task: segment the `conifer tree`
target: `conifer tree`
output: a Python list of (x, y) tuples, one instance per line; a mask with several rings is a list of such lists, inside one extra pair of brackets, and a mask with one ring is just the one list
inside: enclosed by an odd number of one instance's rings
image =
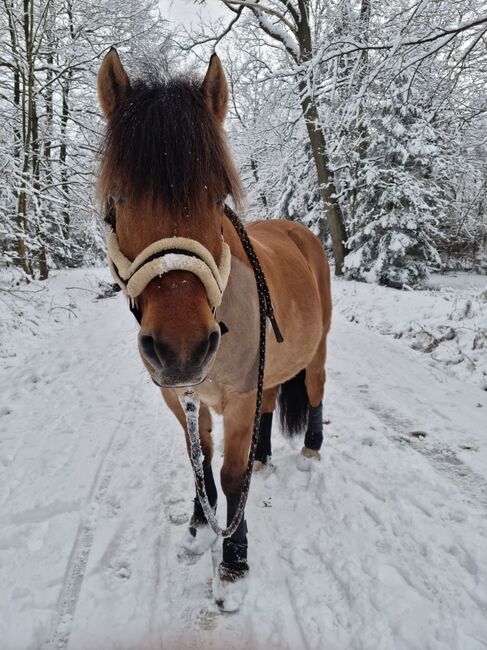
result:
[(439, 267), (440, 259), (435, 243), (438, 239), (438, 226), (444, 216), (445, 208), (444, 191), (438, 182), (436, 166), (442, 155), (440, 139), (421, 106), (420, 97), (411, 90), (407, 75), (399, 75), (392, 85), (389, 93), (378, 102), (378, 107), (368, 123), (369, 145), (359, 179), (361, 202), (357, 209), (353, 232), (347, 243), (351, 251), (346, 261), (347, 277), (398, 287), (417, 284), (426, 278), (430, 270)]

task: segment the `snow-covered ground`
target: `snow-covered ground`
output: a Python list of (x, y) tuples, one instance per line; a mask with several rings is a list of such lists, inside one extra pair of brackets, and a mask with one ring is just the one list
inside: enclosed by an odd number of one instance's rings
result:
[[(288, 650), (477, 650), (487, 647), (487, 396), (478, 371), (447, 363), (439, 355), (448, 339), (426, 353), (412, 349), (422, 327), (437, 339), (444, 326), (485, 329), (484, 279), (474, 286), (448, 286), (442, 278), (439, 291), (404, 292), (335, 281), (336, 308), (329, 350), (326, 439), (322, 459), (307, 475), (294, 469), (297, 449), (274, 435), (274, 474), (254, 478), (248, 509), (251, 572), (247, 597), (239, 614), (223, 616), (211, 601), (211, 579), (218, 548), (191, 567), (177, 561), (178, 549), (191, 508), (192, 480), (181, 431), (143, 370), (135, 348), (136, 327), (121, 295), (97, 301), (99, 279), (109, 279), (105, 271), (81, 270), (59, 273), (43, 285), (30, 285), (17, 294), (0, 290), (0, 650), (160, 650), (208, 649)], [(462, 333), (458, 346), (481, 369), (486, 367), (486, 347), (470, 350)], [(471, 299), (471, 316), (465, 315), (465, 301)], [(221, 432), (216, 428), (217, 450), (221, 449)]]
[(335, 310), (339, 312), (349, 321), (406, 342), (410, 347), (423, 353), (430, 367), (436, 367), (463, 380), (473, 382), (487, 391), (487, 276), (459, 272), (442, 275), (433, 275), (427, 290), (415, 291), (400, 291), (379, 286), (356, 282), (334, 281)]

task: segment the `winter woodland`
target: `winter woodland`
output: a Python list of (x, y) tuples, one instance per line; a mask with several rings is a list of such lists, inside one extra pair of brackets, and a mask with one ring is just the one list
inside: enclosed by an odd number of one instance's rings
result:
[(132, 75), (156, 69), (162, 73), (203, 74), (209, 54), (216, 48), (223, 61), (232, 92), (227, 130), (247, 189), (246, 218), (285, 218), (303, 221), (320, 236), (335, 261), (335, 272), (350, 278), (397, 287), (421, 285), (431, 271), (458, 268), (485, 270), (487, 236), (486, 207), (487, 13), (481, 0), (407, 3), (397, 0), (388, 3), (311, 0), (218, 0), (226, 10), (218, 20), (205, 19), (205, 1), (194, 3), (202, 18), (189, 28), (167, 22), (155, 0), (109, 2), (105, 0), (2, 0), (0, 7), (0, 246), (2, 266), (21, 269), (24, 278), (46, 278), (52, 269), (93, 264), (102, 257), (104, 247), (94, 188), (101, 123), (94, 79), (102, 56), (115, 44)]
[[(194, 20), (185, 25), (169, 22), (158, 0), (0, 0), (0, 650), (187, 650), (344, 650), (481, 650), (487, 648), (487, 447), (486, 443), (487, 381), (487, 6), (483, 0), (193, 0)], [(222, 60), (231, 93), (226, 128), (247, 194), (242, 216), (248, 220), (282, 218), (302, 221), (319, 236), (339, 277), (332, 278), (333, 318), (326, 365), (325, 436), (321, 459), (306, 474), (295, 467), (303, 440), (284, 441), (275, 418), (272, 438), (274, 470), (253, 477), (246, 514), (253, 548), (247, 595), (238, 615), (222, 615), (214, 601), (211, 581), (222, 555), (218, 543), (191, 567), (180, 560), (180, 545), (193, 509), (194, 485), (182, 432), (141, 364), (136, 344), (139, 328), (122, 295), (114, 293), (105, 258), (105, 232), (95, 191), (102, 123), (95, 78), (102, 58), (115, 44), (129, 75), (203, 75), (214, 49)], [(215, 473), (221, 468), (224, 444), (221, 418), (213, 419)]]

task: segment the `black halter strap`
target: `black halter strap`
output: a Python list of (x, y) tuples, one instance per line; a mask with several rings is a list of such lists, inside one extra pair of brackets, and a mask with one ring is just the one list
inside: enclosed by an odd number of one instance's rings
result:
[[(131, 312), (136, 319), (140, 326), (142, 318), (142, 315), (135, 302), (135, 300), (129, 299), (129, 308)], [(111, 259), (110, 261), (112, 268), (116, 275), (119, 280), (119, 282), (125, 286), (127, 286), (128, 280), (125, 280), (121, 275), (115, 263)]]
[(141, 324), (142, 318), (142, 314), (140, 310), (138, 308), (135, 302), (136, 301), (129, 301), (129, 308), (131, 312), (139, 324), (140, 326)]

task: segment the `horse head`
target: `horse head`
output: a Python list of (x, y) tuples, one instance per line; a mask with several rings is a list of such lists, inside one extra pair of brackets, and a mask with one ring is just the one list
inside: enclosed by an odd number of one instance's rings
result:
[(113, 47), (103, 61), (98, 74), (98, 90), (100, 103), (106, 118), (106, 131), (102, 149), (99, 188), (100, 199), (111, 210), (112, 240), (109, 255), (114, 269), (129, 297), (140, 322), (138, 342), (142, 359), (154, 382), (161, 386), (186, 386), (202, 383), (211, 368), (220, 343), (220, 329), (214, 317), (229, 273), (229, 250), (222, 238), (223, 203), (229, 194), (238, 203), (241, 197), (241, 187), (227, 147), (223, 126), (228, 100), (228, 89), (219, 57), (212, 55), (203, 83), (184, 77), (163, 80), (152, 78), (131, 82), (116, 51)]

